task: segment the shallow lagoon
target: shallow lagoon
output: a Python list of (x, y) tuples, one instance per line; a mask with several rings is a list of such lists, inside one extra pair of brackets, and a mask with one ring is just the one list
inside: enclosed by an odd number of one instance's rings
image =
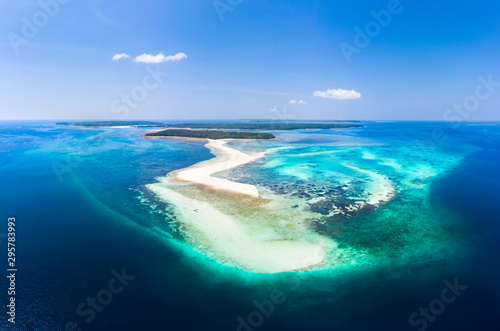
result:
[[(192, 243), (166, 203), (147, 190), (145, 186), (170, 172), (213, 157), (202, 143), (171, 140), (151, 141), (142, 138), (136, 129), (81, 129), (56, 127), (48, 123), (4, 122), (1, 129), (2, 157), (0, 164), (3, 185), (1, 210), (23, 221), (18, 223), (20, 279), (19, 314), (20, 327), (43, 330), (64, 329), (66, 322), (75, 321), (84, 329), (105, 330), (112, 325), (146, 330), (165, 329), (235, 330), (240, 322), (256, 316), (257, 306), (278, 290), (286, 299), (274, 307), (273, 314), (262, 319), (259, 330), (307, 330), (313, 325), (316, 330), (417, 330), (407, 322), (411, 314), (440, 296), (446, 278), (451, 281), (456, 277), (469, 288), (428, 326), (435, 330), (462, 329), (468, 326), (488, 330), (495, 323), (493, 313), (499, 311), (498, 264), (500, 223), (498, 205), (500, 183), (499, 166), (500, 126), (495, 123), (468, 124), (457, 130), (444, 123), (368, 123), (364, 129), (276, 132), (280, 139), (270, 142), (232, 142), (229, 146), (245, 152), (270, 151), (263, 160), (218, 174), (225, 178), (258, 186), (263, 196), (272, 196), (285, 202), (290, 209), (274, 209), (275, 219), (284, 218), (291, 212), (314, 214), (306, 223), (308, 230), (333, 239), (343, 254), (331, 254), (329, 261), (316, 270), (278, 274), (254, 273), (223, 263)], [(112, 269), (125, 268), (137, 278), (88, 324), (75, 308), (89, 296), (95, 295), (110, 279)], [(377, 205), (369, 204), (381, 181), (393, 187), (394, 195)], [(427, 141), (435, 128), (444, 128), (448, 140), (436, 145), (418, 143)]]

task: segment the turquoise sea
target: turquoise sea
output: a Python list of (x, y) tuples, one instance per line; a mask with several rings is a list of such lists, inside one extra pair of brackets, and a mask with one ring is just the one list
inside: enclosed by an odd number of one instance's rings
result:
[[(364, 129), (273, 131), (277, 140), (252, 142), (228, 142), (228, 146), (244, 152), (268, 152), (261, 160), (222, 172), (217, 176), (256, 186), (262, 193), (290, 204), (272, 211), (275, 224), (267, 230), (297, 236), (297, 229), (289, 215), (308, 215), (299, 221), (303, 227), (336, 243), (320, 267), (293, 272), (271, 274), (248, 271), (217, 258), (203, 243), (193, 241), (173, 212), (170, 204), (148, 190), (147, 185), (157, 183), (165, 174), (214, 157), (203, 143), (170, 139), (148, 140), (141, 136), (147, 129), (123, 128), (100, 129), (59, 126), (51, 122), (0, 122), (0, 194), (1, 216), (2, 268), (5, 275), (7, 218), (16, 218), (16, 324), (9, 323), (5, 311), (0, 321), (0, 330), (322, 330), (494, 330), (500, 329), (500, 122), (461, 123), (421, 122), (363, 122)], [(7, 304), (7, 279), (2, 275), (0, 283), (2, 305)], [(255, 227), (269, 226), (260, 220)]]

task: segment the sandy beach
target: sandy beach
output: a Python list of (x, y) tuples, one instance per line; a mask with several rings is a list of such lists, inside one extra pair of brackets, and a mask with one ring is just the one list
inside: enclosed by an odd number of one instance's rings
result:
[(186, 184), (196, 184), (192, 189), (201, 190), (205, 187), (215, 190), (259, 198), (259, 192), (255, 186), (212, 177), (216, 173), (249, 163), (263, 157), (265, 153), (247, 154), (226, 146), (227, 140), (209, 140), (205, 146), (214, 154), (214, 158), (168, 174), (167, 178), (161, 179), (159, 183), (146, 186), (159, 197), (173, 206), (177, 220), (183, 224), (183, 231), (189, 243), (194, 247), (224, 264), (238, 267), (252, 272), (273, 273), (300, 270), (321, 263), (324, 259), (328, 249), (336, 246), (332, 240), (312, 232), (306, 228), (297, 228), (293, 235), (279, 235), (285, 225), (281, 222), (291, 222), (290, 226), (296, 227), (299, 220), (295, 220), (289, 215), (287, 219), (274, 216), (263, 207), (257, 219), (243, 215), (252, 207), (242, 203), (236, 203), (234, 207), (240, 209), (242, 213), (230, 213), (224, 208), (229, 201), (221, 201), (208, 189), (202, 195), (211, 202), (201, 201), (179, 189)]
[(300, 238), (284, 240), (268, 238), (274, 233), (273, 227), (268, 227), (250, 230), (239, 218), (225, 213), (211, 204), (187, 197), (159, 184), (152, 184), (148, 187), (158, 196), (172, 203), (175, 207), (177, 219), (182, 222), (187, 239), (192, 245), (209, 256), (224, 264), (238, 267), (245, 270), (261, 273), (274, 273), (298, 270), (312, 266), (322, 262), (326, 254), (326, 250), (319, 242), (331, 243), (327, 238), (322, 239), (319, 235), (316, 243), (310, 242)]
[(239, 183), (220, 178), (212, 177), (213, 174), (252, 162), (264, 156), (265, 153), (247, 154), (226, 146), (227, 141), (223, 140), (209, 140), (206, 145), (216, 157), (213, 159), (196, 164), (190, 167), (173, 172), (169, 174), (174, 180), (179, 181), (202, 185), (207, 187), (232, 193), (243, 194), (258, 197), (259, 193), (255, 186), (246, 184)]

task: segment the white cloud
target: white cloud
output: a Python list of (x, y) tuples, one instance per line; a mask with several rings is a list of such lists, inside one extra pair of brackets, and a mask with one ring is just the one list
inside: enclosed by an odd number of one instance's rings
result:
[(295, 104), (304, 105), (308, 103), (302, 100), (296, 101), (298, 100), (291, 100), (287, 103), (291, 104)]
[(188, 58), (187, 57), (186, 53), (180, 52), (174, 55), (170, 55), (165, 57), (164, 61), (173, 61), (173, 62)]
[(135, 57), (133, 61), (139, 63), (160, 63), (164, 61), (165, 56), (161, 53), (154, 55), (144, 53), (144, 54)]
[(326, 98), (339, 99), (356, 99), (361, 98), (361, 94), (358, 92), (354, 90), (336, 89), (329, 89), (325, 92), (319, 91), (314, 92), (313, 96), (318, 97)]
[(183, 59), (187, 58), (187, 54), (180, 52), (178, 54), (165, 56), (162, 52), (156, 55), (147, 54), (145, 53), (136, 57), (133, 61), (137, 63), (159, 63), (171, 61), (173, 62), (175, 61), (179, 61)]
[(117, 60), (130, 58), (130, 56), (124, 53), (119, 53), (121, 54), (115, 54), (112, 58), (112, 60)]
[(276, 112), (277, 110), (277, 106), (275, 105), (269, 110), (272, 112)]

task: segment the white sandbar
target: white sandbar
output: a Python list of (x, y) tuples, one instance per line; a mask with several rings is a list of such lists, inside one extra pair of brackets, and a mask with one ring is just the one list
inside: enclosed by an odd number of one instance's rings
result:
[(202, 194), (209, 202), (201, 201), (188, 194), (182, 189), (185, 183), (200, 185), (214, 190), (259, 197), (259, 192), (255, 186), (212, 177), (213, 174), (239, 166), (256, 160), (264, 155), (264, 153), (250, 155), (225, 146), (226, 141), (210, 140), (206, 145), (216, 157), (210, 160), (199, 163), (187, 168), (175, 171), (158, 183), (146, 186), (160, 198), (173, 206), (177, 220), (181, 225), (181, 229), (192, 246), (223, 264), (235, 266), (247, 271), (265, 273), (274, 273), (301, 270), (319, 264), (324, 260), (327, 251), (336, 245), (333, 241), (309, 230), (304, 228), (287, 235), (279, 234), (279, 229), (294, 227), (295, 219), (285, 216), (276, 223), (270, 222), (270, 212), (263, 208), (260, 215), (250, 217), (243, 215), (252, 206), (237, 202), (224, 201), (241, 209), (241, 213), (228, 213), (218, 199), (209, 199), (214, 195), (208, 190)]
[(255, 235), (255, 231), (249, 232), (246, 226), (232, 216), (226, 214), (208, 203), (195, 200), (185, 196), (159, 184), (149, 184), (148, 188), (158, 196), (173, 204), (176, 210), (177, 218), (183, 225), (184, 232), (193, 246), (224, 264), (235, 266), (248, 271), (263, 273), (275, 273), (299, 270), (318, 264), (324, 259), (326, 252), (322, 245), (299, 239), (277, 240), (265, 240), (265, 232), (274, 231), (271, 229), (262, 229), (262, 236)]
[(251, 155), (239, 151), (235, 149), (224, 146), (227, 141), (223, 140), (209, 140), (205, 146), (210, 149), (216, 158), (196, 164), (190, 167), (173, 172), (169, 175), (178, 181), (185, 181), (190, 183), (203, 185), (215, 189), (235, 193), (243, 194), (258, 197), (259, 193), (257, 189), (254, 185), (239, 183), (220, 178), (212, 177), (213, 174), (252, 162), (262, 157), (265, 153), (260, 153)]

